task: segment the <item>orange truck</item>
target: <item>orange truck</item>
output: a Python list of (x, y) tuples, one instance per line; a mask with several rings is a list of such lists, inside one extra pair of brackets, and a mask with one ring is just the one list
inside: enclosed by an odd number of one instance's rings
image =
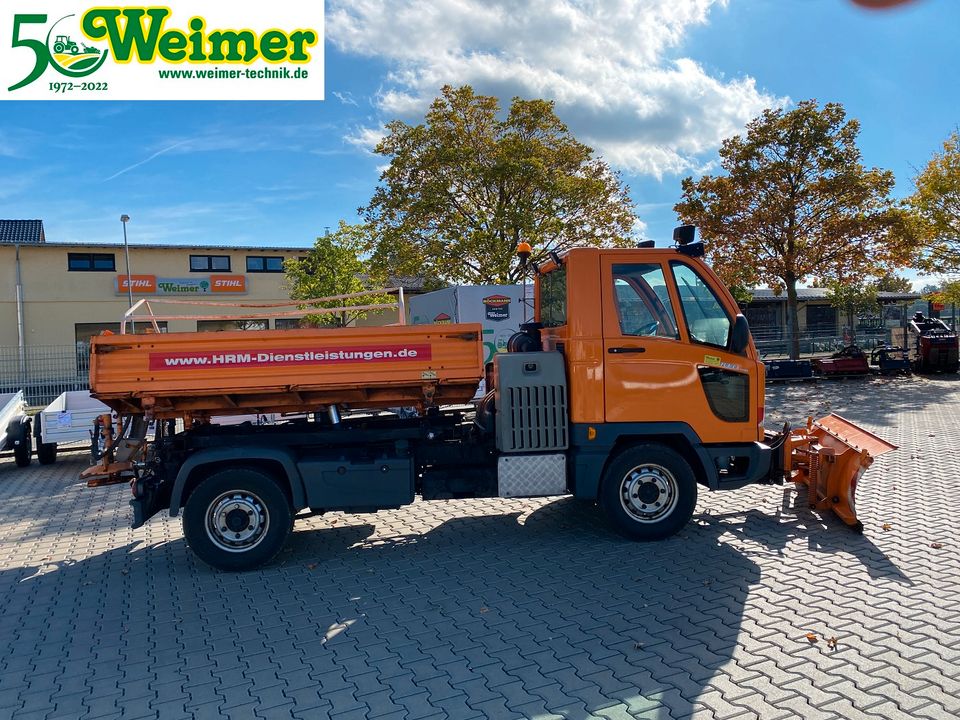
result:
[[(135, 528), (163, 509), (181, 517), (186, 541), (201, 559), (220, 569), (244, 570), (269, 562), (285, 544), (296, 518), (336, 511), (371, 512), (431, 499), (572, 495), (601, 504), (614, 528), (629, 538), (654, 540), (673, 535), (691, 519), (699, 491), (792, 480), (807, 485), (810, 506), (831, 510), (856, 529), (855, 484), (876, 456), (895, 447), (833, 414), (797, 430), (767, 431), (764, 427), (764, 371), (745, 320), (729, 292), (703, 260), (703, 248), (687, 225), (677, 230), (671, 248), (573, 249), (529, 268), (535, 283), (535, 315), (485, 369), (479, 324), (238, 332), (104, 335), (91, 341), (91, 394), (112, 408), (121, 420), (100, 419), (102, 459), (84, 473), (92, 485), (129, 479)], [(300, 417), (273, 425), (217, 424), (218, 415), (306, 413)], [(493, 389), (477, 405), (467, 405), (484, 375)]]

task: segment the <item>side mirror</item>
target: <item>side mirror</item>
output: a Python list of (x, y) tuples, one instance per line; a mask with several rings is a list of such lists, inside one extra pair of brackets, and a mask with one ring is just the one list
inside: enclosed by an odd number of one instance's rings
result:
[(738, 354), (743, 354), (750, 342), (750, 332), (748, 322), (744, 315), (738, 314), (735, 319), (731, 333), (730, 348), (731, 352)]

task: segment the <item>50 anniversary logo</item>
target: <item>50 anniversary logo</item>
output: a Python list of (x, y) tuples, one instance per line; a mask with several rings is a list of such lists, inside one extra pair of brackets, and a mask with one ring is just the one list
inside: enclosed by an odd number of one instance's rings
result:
[[(0, 44), (0, 74), (2, 99), (228, 99), (323, 99), (323, 5), (284, 0), (246, 5), (218, 0), (202, 2), (204, 14), (195, 13), (186, 0), (179, 0), (180, 13), (168, 7), (93, 7), (77, 12), (41, 12), (0, 14), (0, 36), (13, 38), (9, 48)], [(64, 10), (76, 5), (75, 0), (46, 0), (44, 10)]]

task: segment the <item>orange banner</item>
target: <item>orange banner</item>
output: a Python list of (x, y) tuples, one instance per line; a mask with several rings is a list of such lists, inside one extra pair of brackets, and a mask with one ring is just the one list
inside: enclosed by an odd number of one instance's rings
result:
[(246, 284), (246, 277), (243, 275), (210, 275), (210, 288), (212, 293), (244, 293), (247, 291)]
[[(129, 275), (129, 282), (134, 294), (153, 294), (157, 292), (156, 276), (152, 275)], [(118, 293), (124, 294), (128, 292), (128, 277), (126, 274), (117, 276), (115, 286)]]

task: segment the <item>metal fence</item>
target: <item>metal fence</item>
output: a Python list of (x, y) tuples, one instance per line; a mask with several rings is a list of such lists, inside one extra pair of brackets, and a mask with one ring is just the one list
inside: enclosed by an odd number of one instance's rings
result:
[[(799, 333), (800, 355), (821, 355), (833, 353), (851, 344), (855, 344), (868, 351), (880, 344), (891, 342), (891, 330), (887, 328), (873, 328), (866, 331), (859, 329), (854, 335), (808, 331)], [(752, 331), (758, 351), (762, 357), (784, 357), (790, 355), (790, 335), (786, 330), (766, 331), (762, 328)]]
[(15, 392), (22, 389), (30, 406), (46, 406), (65, 391), (89, 390), (89, 346), (83, 342), (75, 345), (49, 346), (29, 346), (22, 350), (15, 346), (0, 346), (0, 393)]

